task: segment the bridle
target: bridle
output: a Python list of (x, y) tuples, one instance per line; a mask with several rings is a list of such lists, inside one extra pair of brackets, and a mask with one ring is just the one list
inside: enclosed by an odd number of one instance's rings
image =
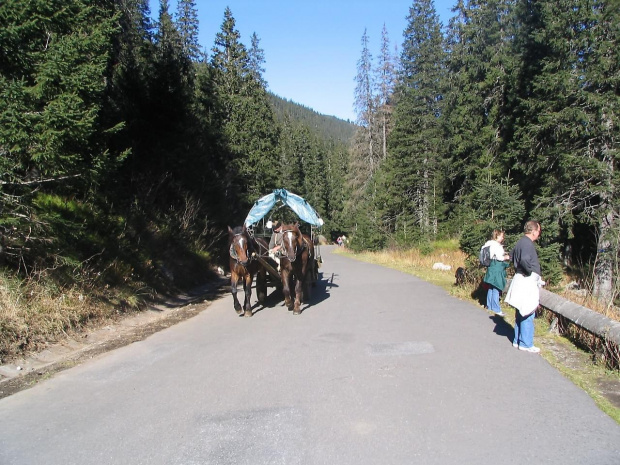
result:
[[(243, 266), (247, 266), (251, 261), (255, 259), (253, 252), (253, 246), (252, 241), (249, 236), (245, 233), (238, 233), (234, 234), (229, 250), (229, 254), (232, 259), (234, 259), (237, 264)], [(240, 236), (244, 239), (246, 239), (248, 244), (246, 250), (248, 261), (244, 263), (240, 261), (235, 247), (235, 244)], [(239, 247), (243, 247), (242, 242)]]
[[(293, 244), (292, 236), (297, 232), (293, 229), (288, 229), (282, 231), (281, 241), (282, 239), (282, 245), (284, 245), (285, 236), (287, 232), (292, 247), (294, 244), (294, 254), (292, 259), (288, 257), (288, 254), (285, 254), (285, 256), (292, 264), (296, 259), (300, 253), (298, 250), (298, 242), (296, 239)], [(307, 246), (302, 234), (301, 239), (302, 244), (301, 247), (302, 252)]]

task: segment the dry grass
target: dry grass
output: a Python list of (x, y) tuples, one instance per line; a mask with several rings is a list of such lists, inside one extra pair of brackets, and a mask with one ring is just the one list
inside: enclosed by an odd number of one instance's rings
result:
[(620, 308), (616, 306), (607, 304), (600, 301), (585, 290), (581, 291), (573, 291), (565, 289), (566, 282), (561, 289), (552, 291), (566, 299), (590, 309), (595, 311), (615, 321), (620, 321)]
[[(591, 353), (598, 364), (602, 365), (617, 371), (620, 367), (620, 347), (613, 342), (597, 336), (582, 328), (574, 324), (569, 320), (552, 312), (544, 310), (542, 314), (548, 322), (552, 322), (555, 326), (554, 330), (559, 334), (569, 339), (579, 346), (585, 348)], [(620, 309), (616, 306), (604, 303), (593, 296), (586, 290), (571, 290), (567, 289), (568, 279), (566, 282), (562, 283), (561, 288), (552, 291), (570, 301), (597, 312), (610, 319), (620, 322)]]
[[(359, 253), (354, 255), (357, 259), (382, 265), (409, 273), (447, 289), (453, 291), (455, 279), (455, 272), (458, 267), (464, 266), (466, 255), (458, 247), (458, 241), (446, 241), (432, 245), (432, 251), (425, 253), (417, 249), (401, 250), (394, 249), (377, 252), (369, 252)], [(451, 266), (450, 270), (432, 270), (434, 263), (440, 263)], [(344, 253), (350, 253), (345, 248)]]
[(87, 326), (107, 321), (125, 310), (120, 306), (94, 299), (77, 287), (57, 288), (30, 280), (23, 281), (4, 275), (0, 275), (0, 361), (4, 362), (18, 356), (44, 348), (46, 344), (58, 341), (62, 337), (73, 334)]

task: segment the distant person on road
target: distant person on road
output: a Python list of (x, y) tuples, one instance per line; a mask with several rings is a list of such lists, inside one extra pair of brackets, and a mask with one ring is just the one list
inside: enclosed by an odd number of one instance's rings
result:
[(505, 301), (512, 306), (516, 308), (513, 346), (521, 350), (533, 353), (539, 353), (540, 349), (534, 346), (534, 323), (535, 313), (539, 303), (540, 293), (539, 288), (546, 283), (541, 279), (541, 267), (534, 244), (539, 239), (541, 232), (541, 225), (537, 221), (531, 220), (524, 225), (524, 235), (517, 243), (512, 253), (512, 258), (516, 273), (508, 290)]
[(337, 240), (336, 241), (338, 245), (338, 246), (342, 247), (343, 245), (343, 240), (341, 236), (338, 236)]
[(489, 247), (491, 262), (487, 269), (486, 273), (483, 280), (488, 286), (486, 308), (502, 318), (505, 315), (501, 309), (500, 304), (500, 296), (506, 284), (506, 268), (510, 267), (509, 256), (505, 251), (502, 244), (505, 237), (504, 231), (495, 228), (492, 234), (491, 239), (484, 244), (483, 247)]

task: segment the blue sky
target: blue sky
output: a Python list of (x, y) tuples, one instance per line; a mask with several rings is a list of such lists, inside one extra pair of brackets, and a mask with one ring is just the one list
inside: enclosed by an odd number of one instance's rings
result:
[[(385, 23), (392, 47), (397, 45), (400, 52), (407, 16), (413, 0), (315, 0), (311, 2), (296, 0), (196, 0), (200, 25), (199, 38), (200, 44), (210, 55), (216, 33), (220, 30), (226, 6), (231, 9), (242, 43), (249, 48), (251, 44), (251, 34), (256, 33), (266, 56), (264, 77), (271, 92), (310, 108), (320, 113), (354, 121), (356, 117), (353, 107), (357, 62), (361, 55), (361, 38), (366, 28), (369, 39), (369, 47), (373, 56), (378, 56), (383, 26)], [(434, 0), (435, 8), (444, 26), (448, 23), (455, 0)], [(152, 16), (157, 17), (159, 9), (159, 0), (150, 0)], [(170, 0), (171, 13), (176, 12), (176, 0)]]

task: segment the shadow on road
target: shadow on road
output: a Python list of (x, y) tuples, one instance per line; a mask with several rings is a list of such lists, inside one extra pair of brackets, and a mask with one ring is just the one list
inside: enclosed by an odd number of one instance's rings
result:
[[(301, 312), (311, 309), (319, 304), (329, 298), (331, 289), (339, 286), (334, 283), (334, 279), (337, 275), (333, 273), (328, 274), (327, 276), (322, 273), (319, 273), (316, 283), (310, 287), (310, 298), (306, 301), (302, 302)], [(268, 295), (263, 305), (257, 302), (253, 306), (253, 314), (255, 315), (266, 309), (280, 306), (284, 306), (284, 295), (281, 289), (276, 288)]]
[(496, 315), (492, 315), (489, 317), (495, 324), (494, 332), (499, 336), (504, 336), (512, 343), (514, 336), (514, 330), (513, 326), (508, 323), (503, 317)]
[(317, 281), (310, 291), (310, 299), (302, 309), (302, 313), (310, 307), (314, 307), (316, 306), (330, 297), (330, 290), (335, 287), (338, 287), (338, 285), (334, 284), (334, 279), (337, 275), (333, 273), (328, 274), (327, 276), (320, 272)]
[(279, 306), (284, 306), (284, 297), (283, 293), (281, 289), (275, 288), (269, 295), (269, 288), (267, 292), (268, 294), (263, 305), (258, 302), (255, 303), (252, 308), (253, 312), (253, 315), (255, 315), (266, 309), (273, 308)]

